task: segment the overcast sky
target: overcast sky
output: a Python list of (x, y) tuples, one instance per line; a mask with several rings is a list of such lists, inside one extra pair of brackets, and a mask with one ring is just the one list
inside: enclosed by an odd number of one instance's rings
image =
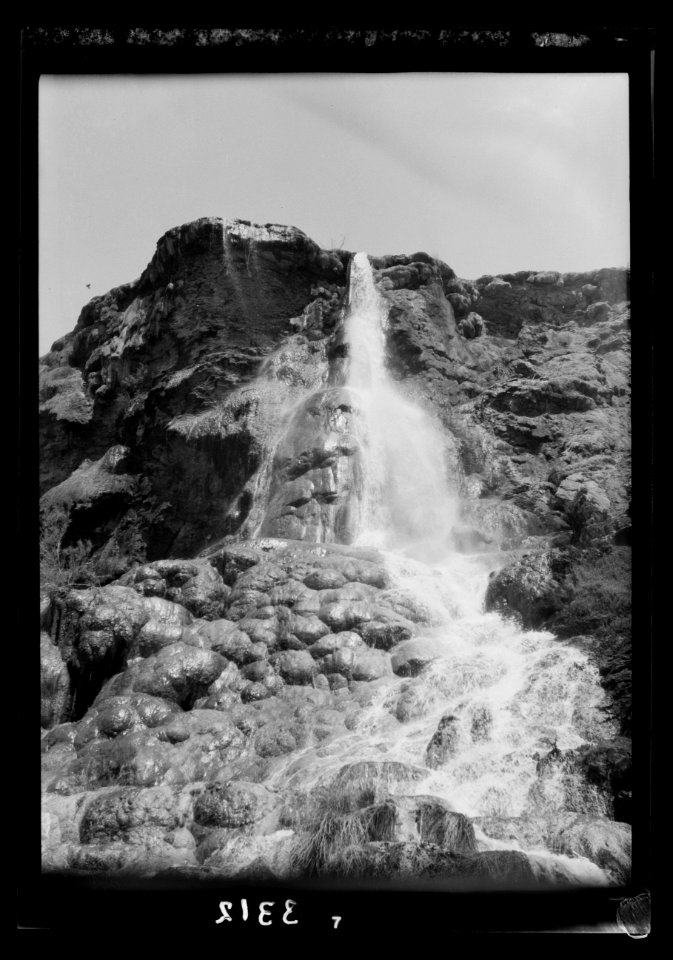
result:
[(158, 239), (168, 229), (206, 215), (295, 225), (320, 244), (378, 255), (423, 250), (449, 263), (462, 278), (526, 269), (571, 271), (629, 264), (628, 147), (628, 77), (624, 74), (422, 74), (401, 74), (43, 77), (40, 82), (40, 354), (75, 325), (81, 307), (93, 296), (138, 277), (152, 256)]

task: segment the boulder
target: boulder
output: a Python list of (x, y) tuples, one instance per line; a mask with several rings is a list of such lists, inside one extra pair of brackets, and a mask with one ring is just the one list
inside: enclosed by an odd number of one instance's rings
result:
[(251, 680), (242, 687), (240, 695), (242, 703), (255, 703), (270, 698), (273, 694), (273, 690), (265, 683)]
[(364, 824), (369, 840), (429, 843), (454, 853), (468, 854), (475, 853), (477, 849), (473, 828), (468, 818), (456, 812), (443, 800), (437, 797), (420, 795), (422, 796), (390, 796), (380, 803), (362, 809), (358, 815)]
[(130, 658), (137, 656), (145, 657), (157, 652), (163, 647), (181, 641), (184, 627), (192, 624), (192, 616), (183, 606), (158, 596), (145, 597), (143, 607), (149, 617), (137, 633), (129, 647), (128, 654)]
[(141, 662), (134, 663), (106, 684), (96, 702), (101, 703), (106, 697), (135, 692), (144, 693), (171, 701), (188, 710), (199, 697), (204, 695), (210, 685), (226, 667), (226, 660), (214, 651), (201, 650), (180, 642), (166, 647)]
[[(596, 408), (600, 385), (586, 375), (578, 376), (551, 376), (547, 379), (540, 377), (533, 379), (528, 378), (510, 381), (489, 391), (489, 401), (495, 410), (520, 417), (533, 418), (590, 411)], [(550, 438), (554, 436), (552, 431)]]
[(263, 683), (265, 679), (276, 675), (273, 665), (267, 660), (259, 660), (247, 665), (241, 669), (240, 674), (246, 680), (258, 683)]
[(120, 585), (127, 585), (132, 587), (142, 595), (162, 597), (181, 605), (195, 617), (213, 620), (223, 615), (230, 591), (218, 572), (208, 560), (162, 560), (140, 566), (126, 574), (118, 581)]
[(364, 622), (373, 619), (373, 612), (370, 604), (365, 601), (339, 601), (323, 605), (318, 612), (318, 616), (333, 632), (347, 631)]
[(482, 294), (486, 296), (495, 296), (507, 289), (511, 289), (511, 284), (499, 277), (494, 277), (483, 287)]
[(443, 766), (455, 754), (460, 738), (459, 720), (453, 713), (447, 713), (441, 719), (437, 728), (430, 741), (426, 750), (426, 763), (428, 767), (435, 768)]
[(288, 650), (272, 655), (270, 661), (287, 684), (310, 684), (317, 672), (315, 661), (309, 652), (305, 650)]
[(288, 726), (266, 726), (254, 736), (254, 746), (258, 755), (263, 758), (272, 758), (291, 753), (298, 748), (298, 739), (296, 731)]
[(373, 651), (366, 653), (362, 653), (356, 654), (354, 664), (352, 668), (352, 679), (356, 681), (372, 681), (377, 680), (383, 677), (392, 675), (392, 669), (389, 656), (382, 652)]
[(471, 340), (481, 336), (484, 332), (485, 327), (483, 318), (477, 313), (473, 311), (470, 312), (459, 321), (458, 326), (459, 331), (466, 339)]
[(336, 633), (327, 633), (309, 647), (309, 652), (314, 658), (319, 659), (334, 654), (340, 650), (349, 649), (355, 652), (364, 652), (366, 645), (362, 637), (357, 633), (353, 631), (341, 631)]
[(557, 604), (556, 597), (559, 585), (551, 565), (551, 556), (546, 552), (538, 552), (524, 555), (497, 573), (491, 574), (486, 592), (485, 605), (487, 610), (495, 610), (506, 616), (513, 616), (520, 619), (525, 628), (535, 628), (541, 626), (556, 609)]
[(263, 644), (269, 650), (276, 650), (279, 644), (279, 636), (280, 632), (278, 618), (275, 615), (270, 617), (262, 619), (254, 616), (246, 616), (239, 620), (237, 625), (239, 629), (249, 637), (253, 644)]
[[(339, 675), (348, 680), (354, 679), (354, 673), (357, 657), (355, 651), (351, 648), (347, 647), (343, 647), (336, 650), (332, 653), (322, 658), (319, 665), (322, 672), (328, 675), (331, 682), (333, 675)], [(334, 681), (339, 685), (339, 681)]]
[(132, 588), (111, 585), (99, 589), (71, 590), (55, 601), (55, 622), (53, 633), (61, 655), (69, 670), (72, 695), (69, 715), (76, 719), (82, 716), (93, 701), (107, 679), (121, 670), (133, 647), (141, 627), (151, 618), (152, 608)]
[(555, 494), (563, 509), (568, 511), (578, 495), (582, 493), (590, 506), (600, 512), (607, 513), (610, 508), (610, 501), (605, 492), (594, 480), (588, 479), (581, 473), (572, 473), (564, 478), (557, 488)]
[(385, 650), (389, 650), (398, 644), (411, 638), (413, 631), (413, 626), (410, 622), (400, 619), (387, 622), (379, 620), (373, 620), (360, 625), (360, 632), (364, 641), (370, 646)]
[(551, 850), (570, 856), (581, 856), (586, 857), (607, 872), (611, 882), (618, 885), (625, 885), (629, 883), (631, 872), (632, 842), (630, 825), (600, 818), (578, 815), (568, 817), (554, 832), (551, 838)]
[(597, 302), (591, 302), (586, 309), (586, 315), (592, 323), (602, 322), (609, 318), (610, 310), (610, 305), (604, 301)]
[(139, 843), (143, 840), (164, 839), (170, 832), (183, 827), (191, 816), (193, 801), (188, 792), (181, 792), (179, 788), (163, 786), (151, 788), (120, 787), (93, 797), (87, 803), (79, 825), (79, 838), (82, 844), (103, 843), (121, 839), (127, 842)]
[[(136, 708), (123, 697), (104, 700), (100, 707), (96, 712), (95, 721), (98, 736), (111, 739), (141, 726), (146, 726)], [(75, 742), (77, 746), (79, 738)]]
[(392, 655), (391, 661), (393, 672), (399, 676), (406, 677), (415, 677), (430, 663), (439, 656), (436, 643), (425, 638), (416, 638), (399, 644)]
[(587, 303), (594, 303), (600, 296), (600, 290), (598, 286), (594, 284), (589, 283), (582, 285), (581, 294)]
[(241, 667), (256, 660), (263, 659), (267, 656), (268, 650), (263, 643), (253, 643), (250, 638), (231, 621), (225, 620), (214, 620), (198, 626), (198, 636), (207, 642), (212, 650), (228, 660)]
[(139, 786), (178, 785), (210, 778), (240, 756), (244, 747), (244, 738), (231, 721), (223, 713), (214, 710), (194, 709), (188, 713), (171, 713), (160, 723), (150, 729), (135, 723), (110, 737), (98, 724), (98, 714), (94, 712), (78, 724), (75, 744), (79, 740), (76, 756), (63, 765), (47, 786), (48, 791), (65, 794), (111, 786)]
[(401, 685), (399, 696), (395, 698), (391, 710), (393, 714), (400, 723), (407, 723), (424, 715), (427, 709), (427, 699), (422, 690), (412, 683), (405, 683)]
[(279, 830), (260, 836), (232, 836), (228, 831), (222, 831), (228, 835), (218, 838), (216, 844), (208, 854), (203, 864), (204, 869), (211, 875), (239, 882), (259, 884), (284, 880), (293, 876), (292, 855), (294, 840), (291, 830)]
[(345, 576), (340, 571), (335, 569), (324, 568), (312, 571), (303, 581), (306, 586), (315, 590), (333, 589), (343, 586), (347, 582)]
[(231, 828), (247, 826), (262, 818), (273, 803), (278, 802), (276, 797), (260, 784), (241, 781), (230, 781), (225, 784), (215, 783), (208, 785), (195, 801), (193, 815), (194, 821), (202, 826)]
[(572, 752), (573, 759), (578, 770), (586, 780), (611, 796), (615, 818), (619, 821), (631, 823), (632, 772), (631, 739), (624, 737), (619, 737), (614, 740), (585, 745)]
[(330, 628), (316, 616), (302, 616), (294, 613), (290, 618), (287, 627), (289, 633), (305, 644), (312, 645), (330, 633)]

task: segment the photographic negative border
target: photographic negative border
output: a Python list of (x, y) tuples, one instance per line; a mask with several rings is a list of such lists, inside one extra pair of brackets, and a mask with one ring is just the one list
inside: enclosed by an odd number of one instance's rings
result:
[[(14, 36), (19, 70), (20, 207), (19, 212), (20, 321), (19, 344), (20, 370), (19, 595), (16, 738), (20, 763), (18, 848), (19, 928), (94, 935), (106, 939), (132, 935), (156, 943), (185, 935), (191, 944), (254, 945), (279, 936), (287, 948), (306, 940), (319, 948), (330, 938), (337, 947), (397, 945), (405, 934), (420, 943), (476, 933), (593, 931), (614, 923), (620, 898), (635, 898), (652, 888), (651, 831), (651, 675), (652, 465), (653, 243), (650, 232), (653, 209), (653, 73), (654, 29), (644, 25), (624, 28), (580, 25), (558, 30), (526, 26), (408, 27), (366, 28), (357, 27), (81, 26), (17, 25)], [(40, 665), (32, 635), (37, 599), (37, 349), (38, 313), (37, 96), (39, 77), (46, 74), (341, 73), (402, 71), (554, 73), (628, 73), (630, 94), (632, 374), (634, 582), (634, 801), (635, 805), (633, 879), (628, 888), (533, 894), (443, 892), (423, 885), (298, 883), (253, 885), (227, 882), (147, 881), (42, 875), (40, 871), (39, 761), (32, 728)], [(250, 919), (216, 925), (221, 901), (234, 901), (233, 917), (242, 898), (249, 903)], [(259, 902), (275, 902), (271, 927), (260, 925), (255, 918)], [(281, 902), (294, 900), (297, 925), (283, 924)]]

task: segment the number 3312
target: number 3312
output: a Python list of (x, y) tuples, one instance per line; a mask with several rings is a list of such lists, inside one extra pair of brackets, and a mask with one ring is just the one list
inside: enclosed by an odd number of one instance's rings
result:
[[(260, 925), (268, 926), (272, 924), (273, 920), (270, 909), (274, 907), (275, 902), (269, 901), (259, 902), (259, 911), (257, 920)], [(229, 911), (233, 911), (233, 903), (228, 901), (221, 901), (219, 905), (221, 916), (215, 920), (215, 924), (220, 924), (226, 921), (232, 921), (234, 918)], [(287, 925), (294, 925), (299, 922), (295, 919), (291, 919), (291, 915), (296, 902), (292, 900), (285, 900), (285, 908), (282, 917), (282, 922)], [(247, 922), (249, 915), (249, 911), (247, 899), (241, 899), (240, 903), (241, 907), (241, 919)]]

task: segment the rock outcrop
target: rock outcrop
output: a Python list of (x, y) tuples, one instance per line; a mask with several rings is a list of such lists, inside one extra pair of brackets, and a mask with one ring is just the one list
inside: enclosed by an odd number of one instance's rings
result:
[[(90, 541), (94, 553), (137, 561), (192, 556), (224, 535), (250, 534), (261, 526), (263, 535), (341, 541), (349, 527), (349, 486), (358, 469), (349, 423), (352, 400), (338, 384), (344, 349), (337, 328), (343, 311), (349, 253), (323, 251), (295, 228), (205, 219), (167, 233), (140, 279), (92, 300), (83, 310), (74, 331), (59, 340), (41, 362), (41, 455), (43, 507), (69, 511), (62, 547)], [(571, 529), (581, 522), (578, 496), (614, 532), (628, 529), (629, 378), (627, 276), (620, 270), (568, 275), (524, 273), (469, 282), (458, 280), (447, 265), (420, 254), (372, 259), (376, 280), (388, 306), (389, 366), (405, 391), (434, 410), (455, 440), (454, 473), (464, 499), (466, 522), (507, 546), (543, 532)], [(263, 492), (271, 485), (271, 508), (259, 518), (260, 468), (273, 440), (274, 416), (287, 397), (300, 402)]]
[[(431, 609), (398, 585), (379, 552), (352, 546), (363, 467), (357, 431), (358, 400), (343, 378), (348, 351), (342, 332), (351, 253), (322, 250), (297, 228), (206, 218), (167, 232), (140, 278), (86, 304), (74, 329), (41, 358), (40, 403), (42, 562), (41, 648), (44, 781), (43, 851), (47, 870), (233, 876), (442, 877), (469, 886), (569, 881), (561, 869), (517, 849), (493, 849), (485, 842), (511, 837), (598, 865), (617, 883), (628, 877), (630, 812), (629, 377), (628, 277), (622, 269), (573, 274), (531, 271), (467, 281), (427, 253), (370, 258), (377, 287), (387, 307), (386, 364), (401, 393), (423, 407), (445, 432), (448, 475), (462, 504), (452, 543), (463, 554), (496, 551), (499, 559), (485, 595), (488, 608), (582, 647), (597, 663), (621, 737), (563, 752), (562, 762), (594, 784), (613, 827), (582, 810), (537, 832), (505, 816), (473, 821), (425, 787), (452, 764), (458, 720), (452, 712), (438, 713), (419, 768), (386, 758), (331, 767), (373, 703), (384, 704), (389, 722), (409, 725), (424, 711), (413, 686), (437, 660), (437, 639), (422, 634), (438, 624)], [(471, 743), (488, 739), (495, 718), (479, 704), (469, 715)], [(281, 767), (289, 772), (282, 792), (268, 786)], [(371, 750), (386, 753), (385, 732)]]
[[(83, 476), (76, 526), (69, 531), (67, 542), (90, 539), (97, 548), (103, 546), (110, 527), (117, 529), (123, 515), (136, 537), (135, 551), (148, 559), (192, 555), (209, 540), (234, 532), (249, 510), (242, 492), (260, 459), (260, 438), (246, 428), (246, 413), (257, 398), (240, 396), (215, 429), (185, 432), (175, 428), (175, 419), (206, 411), (255, 378), (260, 363), (298, 326), (306, 337), (334, 325), (346, 276), (347, 254), (326, 253), (295, 228), (206, 218), (168, 232), (158, 243), (156, 253), (140, 279), (92, 300), (82, 311), (74, 331), (57, 341), (41, 363), (41, 444), (42, 488), (45, 492), (66, 479), (86, 459), (97, 462), (120, 443), (128, 448), (128, 474), (135, 482), (121, 505), (118, 490), (107, 492), (108, 502), (101, 504), (99, 473), (89, 479), (97, 494), (91, 498)], [(125, 552), (124, 530), (115, 534), (121, 553)]]

